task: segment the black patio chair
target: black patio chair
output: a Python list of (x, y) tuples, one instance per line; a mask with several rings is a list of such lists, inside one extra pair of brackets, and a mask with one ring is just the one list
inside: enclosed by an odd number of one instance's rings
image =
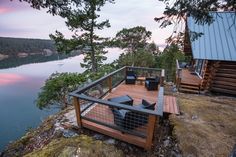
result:
[[(131, 110), (119, 109), (115, 108), (112, 110), (114, 117), (114, 123), (118, 126), (125, 130), (131, 130), (140, 126), (144, 125), (148, 123), (148, 114), (146, 114), (138, 112), (130, 111)], [(142, 103), (138, 105), (134, 106), (134, 107), (138, 108), (154, 110), (156, 102), (152, 104), (146, 101), (147, 100), (142, 100)]]
[(150, 78), (146, 78), (145, 82), (145, 86), (147, 89), (148, 90), (158, 90), (159, 78), (160, 77), (154, 77), (156, 78), (152, 77), (148, 77)]
[(133, 72), (135, 71), (127, 71), (126, 74), (126, 82), (125, 80), (126, 84), (135, 84), (136, 78), (137, 78), (135, 73)]

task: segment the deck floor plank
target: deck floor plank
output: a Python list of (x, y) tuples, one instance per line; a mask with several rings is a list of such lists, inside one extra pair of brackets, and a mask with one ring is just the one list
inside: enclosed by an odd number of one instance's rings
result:
[(164, 96), (164, 112), (169, 113), (175, 114), (179, 114), (178, 106), (177, 105), (176, 101), (176, 97), (172, 96)]
[(182, 69), (182, 76), (181, 83), (189, 84), (196, 85), (200, 85), (201, 81), (201, 80), (197, 75), (192, 73), (187, 69)]

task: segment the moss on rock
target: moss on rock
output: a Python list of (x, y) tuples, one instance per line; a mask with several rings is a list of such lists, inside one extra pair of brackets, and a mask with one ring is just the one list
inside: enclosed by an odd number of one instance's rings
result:
[(111, 145), (107, 145), (101, 141), (95, 140), (92, 138), (88, 136), (84, 135), (81, 135), (76, 137), (70, 138), (61, 138), (53, 140), (47, 145), (41, 149), (35, 151), (24, 156), (27, 157), (52, 157), (50, 156), (63, 157), (79, 156), (86, 157), (95, 157), (99, 156), (104, 157), (120, 157), (124, 156), (122, 151), (118, 149)]

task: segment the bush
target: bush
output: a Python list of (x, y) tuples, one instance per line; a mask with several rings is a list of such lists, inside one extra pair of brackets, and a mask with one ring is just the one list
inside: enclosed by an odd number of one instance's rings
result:
[(45, 85), (41, 88), (41, 92), (40, 92), (36, 101), (37, 106), (41, 109), (45, 108), (49, 108), (52, 105), (56, 105), (63, 109), (64, 108), (68, 106), (69, 103), (70, 105), (70, 99), (68, 95), (70, 91), (71, 92), (74, 91), (77, 87), (86, 81), (85, 75), (84, 74), (74, 73), (54, 73), (46, 80)]

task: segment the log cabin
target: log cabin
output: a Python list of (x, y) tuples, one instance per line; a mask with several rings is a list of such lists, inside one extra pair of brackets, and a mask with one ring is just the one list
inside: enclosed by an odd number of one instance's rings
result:
[[(184, 44), (184, 51), (185, 55), (192, 59), (189, 63), (183, 67), (184, 64), (181, 64), (177, 59), (176, 64), (176, 79), (177, 89), (182, 92), (198, 93), (202, 91), (208, 91), (225, 94), (236, 95), (236, 12), (210, 12), (213, 18), (213, 22), (210, 24), (205, 24), (203, 25), (195, 22), (195, 21), (191, 16), (187, 18), (186, 23), (185, 35)], [(193, 39), (194, 35), (193, 31), (194, 32), (203, 34), (199, 37)]]

